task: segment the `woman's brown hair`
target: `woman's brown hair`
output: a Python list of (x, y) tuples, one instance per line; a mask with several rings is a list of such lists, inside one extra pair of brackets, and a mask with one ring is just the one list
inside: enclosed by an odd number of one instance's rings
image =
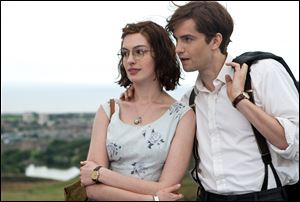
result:
[[(167, 32), (159, 25), (151, 21), (143, 21), (143, 22), (127, 24), (122, 30), (122, 37), (121, 49), (122, 47), (124, 38), (128, 35), (138, 33), (142, 34), (146, 39), (150, 45), (154, 53), (153, 55), (155, 63), (155, 70), (156, 78), (160, 82), (161, 88), (165, 88), (167, 90), (174, 90), (179, 83), (180, 75), (181, 72), (179, 62), (176, 56), (175, 47)], [(128, 78), (124, 67), (122, 58), (121, 58), (118, 65), (119, 73), (121, 77), (117, 83), (125, 87), (130, 86), (131, 82)]]

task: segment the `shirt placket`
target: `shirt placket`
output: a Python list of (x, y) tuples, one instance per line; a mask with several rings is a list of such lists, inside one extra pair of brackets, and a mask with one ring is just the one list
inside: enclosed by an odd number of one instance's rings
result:
[(211, 143), (213, 163), (213, 167), (216, 185), (217, 186), (217, 190), (221, 190), (224, 189), (224, 180), (222, 179), (223, 173), (222, 161), (221, 144), (220, 134), (217, 129), (216, 118), (216, 108), (217, 94), (215, 91), (214, 93), (210, 93), (208, 99), (208, 116), (209, 122), (208, 120), (209, 126), (209, 134), (211, 139)]

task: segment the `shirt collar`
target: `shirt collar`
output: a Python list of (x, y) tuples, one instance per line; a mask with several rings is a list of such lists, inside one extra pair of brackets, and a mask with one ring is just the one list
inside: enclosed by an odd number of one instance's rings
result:
[[(228, 53), (228, 57), (227, 55), (225, 62), (222, 67), (217, 77), (213, 82), (215, 86), (215, 87), (220, 86), (220, 81), (222, 85), (226, 83), (225, 76), (227, 74), (231, 76), (231, 78), (233, 77), (233, 73), (234, 73), (233, 69), (228, 67), (225, 63), (232, 62), (233, 58)], [(199, 73), (195, 84), (196, 93), (198, 91), (206, 92), (209, 92), (203, 84), (203, 83), (200, 78), (200, 77)]]
[(233, 59), (232, 56), (228, 55), (226, 58), (225, 62), (222, 67), (216, 79), (214, 80), (218, 80), (224, 83), (226, 83), (225, 76), (227, 74), (231, 76), (232, 78), (234, 73), (233, 69), (226, 65), (226, 63), (232, 62)]

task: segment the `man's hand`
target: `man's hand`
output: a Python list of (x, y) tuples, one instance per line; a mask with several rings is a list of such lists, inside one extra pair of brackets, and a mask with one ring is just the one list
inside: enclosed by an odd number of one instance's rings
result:
[(181, 186), (180, 184), (176, 184), (176, 185), (171, 186), (163, 189), (157, 192), (156, 194), (158, 197), (160, 201), (176, 201), (182, 199), (184, 196), (182, 194), (178, 193), (179, 190)]
[(130, 87), (126, 89), (127, 90), (120, 95), (120, 100), (126, 101), (130, 101), (134, 96), (134, 88), (132, 84)]
[(242, 66), (242, 67), (237, 63), (232, 62), (230, 63), (226, 63), (226, 65), (231, 66), (233, 67), (235, 71), (233, 76), (233, 80), (229, 75), (226, 75), (225, 77), (227, 88), (227, 92), (228, 96), (231, 101), (232, 102), (238, 95), (244, 91), (244, 87), (246, 79), (247, 74), (248, 66), (245, 62)]

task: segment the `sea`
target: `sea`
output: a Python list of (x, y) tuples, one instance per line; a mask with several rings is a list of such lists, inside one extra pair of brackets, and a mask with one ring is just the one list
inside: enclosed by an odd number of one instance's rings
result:
[[(76, 84), (70, 85), (40, 84), (1, 84), (1, 114), (14, 113), (25, 113), (29, 112), (42, 113), (95, 113), (100, 105), (101, 104), (108, 101), (111, 98), (119, 98), (121, 94), (125, 89), (116, 84), (110, 85), (106, 84), (102, 85), (80, 85)], [(180, 100), (183, 94), (193, 86), (190, 85), (182, 85), (177, 87), (174, 91), (168, 91), (175, 99)]]

